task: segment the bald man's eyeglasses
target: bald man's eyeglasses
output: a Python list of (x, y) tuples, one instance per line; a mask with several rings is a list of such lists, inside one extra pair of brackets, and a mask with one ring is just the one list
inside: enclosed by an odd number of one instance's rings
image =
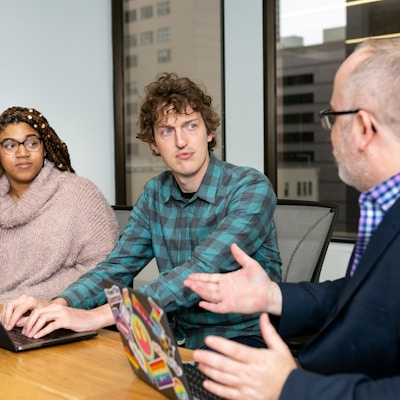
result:
[(354, 114), (359, 113), (360, 109), (345, 111), (332, 111), (330, 108), (320, 111), (319, 116), (321, 123), (322, 127), (326, 130), (330, 131), (332, 128), (336, 120), (336, 115)]

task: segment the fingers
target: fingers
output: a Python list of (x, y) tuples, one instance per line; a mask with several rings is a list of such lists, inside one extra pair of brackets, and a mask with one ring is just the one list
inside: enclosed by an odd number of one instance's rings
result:
[(26, 320), (24, 324), (22, 332), (29, 337), (39, 338), (61, 327), (59, 320), (61, 316), (61, 307), (57, 305), (52, 305), (39, 309), (33, 310), (30, 315)]
[[(223, 398), (234, 399), (241, 399), (240, 392), (236, 387), (239, 381), (236, 375), (237, 371), (241, 371), (242, 367), (238, 361), (228, 359), (222, 354), (206, 350), (195, 350), (193, 356), (195, 361), (199, 362), (199, 368), (205, 375), (211, 379), (203, 382), (204, 387), (211, 392)], [(221, 338), (208, 337), (207, 345), (210, 346), (218, 346), (219, 340)], [(229, 341), (233, 345), (237, 343)], [(214, 338), (216, 339), (214, 343)]]
[(199, 369), (210, 378), (203, 382), (204, 387), (211, 392), (223, 398), (235, 400), (240, 399), (254, 400), (263, 399), (278, 399), (289, 374), (296, 368), (296, 364), (287, 347), (270, 322), (267, 314), (261, 314), (260, 323), (263, 337), (268, 347), (267, 349), (252, 348), (220, 337), (210, 336), (206, 338), (205, 343), (214, 351), (198, 350), (193, 351), (193, 359), (199, 363)]
[(264, 313), (260, 315), (260, 327), (262, 335), (263, 338), (266, 343), (268, 348), (273, 349), (282, 347), (281, 345), (287, 346), (285, 344), (277, 332), (274, 327), (270, 322), (268, 314)]
[(206, 301), (216, 302), (220, 301), (220, 297), (218, 283), (201, 281), (197, 281), (189, 279), (184, 281), (184, 286), (189, 288), (196, 293)]
[(215, 303), (204, 301), (200, 301), (198, 304), (200, 307), (208, 311), (215, 313), (226, 313), (225, 307), (220, 303)]
[[(72, 309), (66, 305), (64, 300), (57, 299), (53, 302), (38, 299), (28, 296), (22, 296), (3, 306), (1, 317), (2, 323), (7, 330), (11, 330), (16, 325), (22, 327), (22, 332), (29, 337), (39, 338), (44, 336), (57, 329), (64, 328), (80, 331), (82, 327), (85, 327), (89, 320), (84, 310), (78, 310)], [(30, 315), (25, 317), (26, 311), (30, 311)]]
[(29, 296), (24, 295), (11, 302), (4, 305), (3, 306), (1, 317), (1, 320), (6, 330), (12, 329), (15, 325), (22, 326), (26, 318), (23, 318), (24, 314), (33, 309), (36, 305), (36, 299)]
[(231, 252), (235, 259), (242, 267), (246, 267), (247, 265), (253, 261), (253, 259), (249, 256), (235, 243), (234, 242), (231, 246)]
[(260, 324), (262, 335), (268, 347), (269, 358), (269, 362), (265, 364), (266, 369), (273, 370), (275, 371), (269, 380), (271, 393), (275, 393), (278, 398), (278, 393), (281, 393), (283, 387), (288, 377), (293, 370), (297, 368), (296, 363), (288, 347), (279, 335), (273, 326), (270, 322), (267, 314), (262, 314), (260, 317)]
[(199, 364), (199, 369), (211, 379), (203, 382), (204, 387), (211, 392), (223, 398), (230, 399), (259, 399), (260, 397), (254, 390), (254, 368), (262, 357), (262, 350), (250, 348), (246, 346), (224, 338), (213, 336), (206, 337), (206, 344), (216, 352), (204, 350), (194, 350), (193, 357)]
[(212, 283), (218, 283), (220, 276), (220, 274), (216, 273), (212, 274), (208, 273), (193, 273), (188, 276), (187, 281), (203, 282)]
[(47, 306), (33, 310), (27, 319), (24, 325), (23, 332), (26, 335), (30, 337), (39, 338), (57, 329), (64, 328), (78, 331), (85, 330), (85, 324), (91, 320), (87, 318), (86, 310), (77, 310), (61, 304), (55, 303), (51, 303)]
[[(220, 274), (191, 274), (188, 279), (184, 281), (184, 286), (188, 287), (200, 297), (204, 300), (199, 302), (199, 306), (209, 311), (217, 313), (222, 313), (226, 312), (225, 307), (221, 302), (222, 301), (222, 297), (219, 286)], [(211, 279), (207, 279), (208, 276)]]
[(246, 361), (248, 358), (249, 347), (244, 345), (222, 337), (210, 335), (206, 337), (205, 344), (211, 349), (216, 351), (214, 352), (210, 352), (206, 350), (195, 350), (194, 355), (198, 353), (199, 359), (195, 361), (203, 361), (212, 364), (218, 364), (222, 367), (227, 358), (223, 357), (226, 356), (234, 360), (239, 362)]
[(267, 346), (271, 350), (275, 350), (281, 353), (285, 353), (291, 355), (289, 348), (279, 335), (274, 327), (270, 322), (268, 314), (264, 313), (260, 316), (260, 325), (262, 336)]

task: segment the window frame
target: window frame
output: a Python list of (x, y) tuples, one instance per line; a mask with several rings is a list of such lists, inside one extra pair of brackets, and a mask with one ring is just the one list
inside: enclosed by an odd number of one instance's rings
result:
[[(125, 138), (125, 117), (128, 111), (125, 101), (126, 90), (124, 58), (125, 49), (124, 34), (124, 0), (111, 0), (112, 32), (113, 60), (113, 83), (114, 103), (114, 136), (115, 146), (114, 150), (115, 164), (115, 204), (124, 206), (127, 202), (126, 165), (126, 148), (127, 144)], [(224, 53), (223, 49), (224, 37), (223, 33), (224, 9), (224, 0), (220, 0), (221, 20), (221, 73), (222, 77), (221, 90), (221, 115), (225, 114), (224, 110), (225, 106), (224, 95), (223, 73), (224, 69)], [(225, 142), (224, 126), (224, 122), (221, 120), (221, 140)], [(225, 159), (225, 149), (223, 145), (222, 150), (222, 159)], [(159, 50), (165, 51), (169, 51), (169, 56), (172, 57), (171, 50), (167, 48)], [(141, 9), (139, 13), (137, 17), (141, 18)], [(140, 37), (136, 39), (140, 42)], [(159, 12), (157, 7), (156, 12)]]

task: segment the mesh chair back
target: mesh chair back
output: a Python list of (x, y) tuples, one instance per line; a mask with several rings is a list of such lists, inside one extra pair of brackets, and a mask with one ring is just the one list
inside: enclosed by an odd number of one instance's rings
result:
[(118, 224), (119, 230), (119, 234), (120, 236), (123, 232), (126, 226), (130, 216), (132, 208), (131, 206), (113, 205), (112, 207), (116, 216)]
[(337, 216), (338, 208), (336, 204), (308, 201), (288, 200), (278, 200), (277, 206), (274, 215), (279, 249), (282, 261), (282, 281), (287, 282), (312, 281), (318, 282), (322, 266), (333, 231)]

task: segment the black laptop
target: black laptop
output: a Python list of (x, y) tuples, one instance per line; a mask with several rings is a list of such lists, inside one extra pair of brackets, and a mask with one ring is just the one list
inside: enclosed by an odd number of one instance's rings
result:
[(66, 329), (59, 329), (39, 339), (30, 338), (22, 334), (22, 328), (14, 327), (11, 331), (7, 331), (0, 322), (0, 347), (12, 351), (16, 352), (29, 350), (62, 344), (70, 342), (92, 338), (97, 335), (96, 331), (77, 332)]
[(163, 395), (173, 400), (216, 400), (220, 398), (210, 393), (201, 385), (205, 377), (197, 367), (195, 363), (182, 363), (175, 339), (163, 309), (155, 300), (131, 288), (121, 286), (111, 281), (103, 281), (103, 285), (108, 302), (111, 307), (117, 327), (121, 337), (124, 350), (133, 371), (139, 378), (146, 382)]

